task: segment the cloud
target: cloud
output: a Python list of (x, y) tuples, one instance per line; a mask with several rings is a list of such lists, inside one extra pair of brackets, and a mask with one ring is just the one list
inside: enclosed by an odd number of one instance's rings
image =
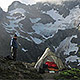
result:
[(0, 7), (5, 11), (7, 11), (9, 4), (10, 6), (12, 2), (15, 1), (22, 1), (20, 0), (0, 0)]
[(22, 3), (31, 4), (33, 4), (37, 2), (44, 2), (57, 3), (59, 4), (63, 1), (71, 1), (69, 0), (21, 0)]
[(15, 1), (19, 1), (26, 4), (33, 4), (37, 2), (46, 2), (57, 3), (61, 3), (63, 1), (69, 1), (67, 0), (0, 0), (0, 7), (4, 9), (3, 10), (7, 11), (9, 4), (10, 6), (12, 2)]
[(68, 0), (33, 0), (36, 2), (46, 2), (57, 3), (61, 3), (63, 1), (70, 1)]
[(20, 2), (27, 4), (33, 4), (37, 2), (37, 0), (36, 1), (34, 0), (20, 0)]

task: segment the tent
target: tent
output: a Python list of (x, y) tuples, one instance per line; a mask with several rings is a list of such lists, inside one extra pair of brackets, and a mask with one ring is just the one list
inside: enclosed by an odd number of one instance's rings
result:
[[(58, 70), (62, 70), (64, 67), (64, 66), (60, 58), (59, 58), (48, 48), (47, 48), (44, 53), (41, 57), (37, 62), (34, 67), (35, 68), (39, 71), (39, 68), (43, 68), (43, 64), (48, 64), (49, 67), (50, 65), (54, 67), (57, 66), (58, 68)], [(49, 70), (54, 70), (55, 72), (54, 68), (49, 68)]]

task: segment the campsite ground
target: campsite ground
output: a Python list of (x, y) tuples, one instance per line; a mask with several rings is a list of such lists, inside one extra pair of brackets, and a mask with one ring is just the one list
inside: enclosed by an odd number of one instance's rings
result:
[(35, 70), (34, 67), (35, 63), (27, 63), (18, 61), (8, 60), (2, 57), (0, 57), (0, 79), (3, 80), (9, 79), (10, 80), (19, 80), (17, 79), (21, 80), (25, 80), (24, 79), (28, 80), (32, 79), (30, 80), (39, 80), (37, 79), (42, 80), (61, 80), (59, 79), (64, 80), (80, 80), (80, 70), (78, 69), (73, 68), (70, 70), (61, 71), (57, 73), (49, 73), (47, 72), (42, 74), (37, 72), (36, 68)]
[(54, 75), (56, 74), (52, 74), (48, 73), (47, 72), (42, 74), (37, 72), (36, 68), (35, 70), (34, 67), (35, 63), (27, 63), (18, 61), (8, 60), (2, 57), (0, 57), (0, 79), (3, 80), (7, 79), (11, 80), (15, 80), (19, 79), (19, 80), (23, 79), (27, 79), (36, 80), (34, 79), (39, 80), (37, 79), (41, 80), (45, 80), (50, 79), (48, 80), (53, 79), (54, 80)]
[(55, 80), (54, 77), (54, 76), (58, 74), (55, 73), (43, 73), (45, 74), (41, 75), (44, 80)]

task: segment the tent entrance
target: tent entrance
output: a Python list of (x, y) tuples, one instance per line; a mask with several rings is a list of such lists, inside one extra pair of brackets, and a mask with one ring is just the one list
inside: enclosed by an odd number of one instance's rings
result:
[[(45, 69), (47, 66), (49, 70), (53, 70), (56, 71), (60, 70), (64, 68), (64, 66), (60, 58), (59, 58), (48, 48), (47, 48), (44, 53), (41, 57), (37, 62), (34, 68), (36, 68), (38, 71), (41, 67), (42, 69), (45, 64)], [(54, 68), (54, 66), (55, 66), (55, 67)]]
[(46, 68), (50, 71), (59, 71), (57, 64), (56, 64), (51, 56), (47, 56), (44, 60), (42, 65), (44, 69), (45, 68)]

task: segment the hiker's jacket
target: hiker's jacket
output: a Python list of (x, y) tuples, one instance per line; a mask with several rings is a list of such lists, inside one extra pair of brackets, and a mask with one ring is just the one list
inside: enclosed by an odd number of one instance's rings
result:
[(18, 46), (17, 42), (15, 38), (13, 38), (12, 44), (13, 48), (16, 48), (17, 50)]

